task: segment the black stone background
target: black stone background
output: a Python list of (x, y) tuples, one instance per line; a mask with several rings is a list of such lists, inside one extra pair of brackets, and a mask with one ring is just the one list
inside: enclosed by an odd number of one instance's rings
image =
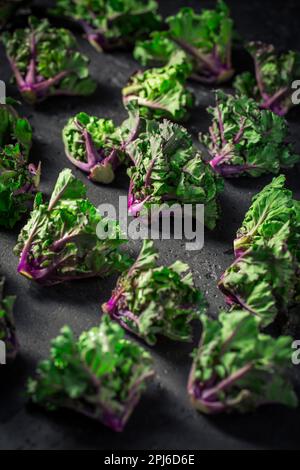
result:
[[(154, 357), (157, 374), (155, 381), (144, 395), (123, 434), (116, 434), (102, 425), (68, 412), (46, 413), (42, 410), (26, 406), (24, 387), (27, 377), (34, 372), (37, 362), (48, 355), (50, 339), (57, 335), (62, 325), (69, 324), (77, 334), (97, 324), (100, 318), (100, 304), (108, 299), (115, 282), (114, 278), (73, 283), (50, 288), (39, 287), (16, 274), (17, 260), (12, 253), (20, 226), (12, 232), (0, 231), (1, 271), (6, 275), (8, 292), (17, 294), (15, 313), (21, 348), (21, 355), (10, 370), (1, 367), (0, 407), (0, 449), (95, 449), (116, 450), (127, 449), (172, 449), (176, 450), (219, 449), (299, 448), (299, 430), (300, 410), (291, 410), (278, 406), (268, 407), (247, 415), (218, 416), (211, 418), (199, 414), (190, 406), (186, 392), (186, 385), (191, 362), (190, 353), (198, 341), (200, 330), (196, 334), (194, 345), (179, 344), (162, 339), (157, 346), (151, 350)], [(65, 157), (61, 137), (61, 130), (69, 117), (80, 111), (114, 119), (119, 124), (126, 115), (121, 103), (121, 89), (138, 66), (129, 53), (98, 54), (77, 34), (80, 47), (91, 59), (91, 72), (100, 84), (96, 94), (88, 98), (67, 98), (51, 99), (34, 109), (23, 103), (19, 112), (29, 117), (34, 129), (33, 160), (43, 162), (42, 191), (49, 195), (59, 172), (70, 165)], [(214, 316), (225, 304), (217, 288), (217, 279), (232, 260), (232, 241), (253, 196), (270, 181), (271, 176), (258, 179), (243, 178), (226, 182), (226, 190), (221, 197), (222, 217), (215, 232), (206, 232), (205, 248), (200, 252), (186, 252), (183, 241), (171, 241), (157, 242), (163, 263), (171, 263), (179, 258), (191, 264), (198, 285), (206, 294), (210, 304), (209, 313)], [(274, 42), (277, 47), (300, 49), (300, 3), (296, 0), (275, 1), (267, 0), (228, 0), (239, 34), (247, 40), (260, 40)], [(75, 170), (77, 176), (87, 183), (89, 196), (96, 205), (102, 202), (118, 203), (118, 196), (127, 194), (128, 180), (125, 174), (120, 174), (112, 186), (104, 187), (90, 184), (81, 173)], [(196, 138), (198, 131), (206, 131), (209, 121), (205, 107), (214, 101), (210, 88), (191, 83), (191, 88), (195, 91), (198, 102), (187, 125)], [(174, 13), (180, 6), (213, 7), (214, 1), (165, 1), (159, 1), (163, 15)], [(300, 111), (295, 109), (288, 116), (293, 140), (300, 152)], [(299, 167), (287, 173), (289, 187), (295, 191), (295, 197), (300, 198)], [(0, 46), (0, 77), (8, 83), (10, 72), (3, 47)], [(239, 52), (235, 55), (237, 69), (242, 70), (248, 61), (244, 53)], [(129, 244), (131, 252), (137, 254), (141, 245), (137, 242)], [(15, 87), (11, 85), (7, 88), (10, 96), (18, 97)], [(300, 369), (295, 368), (294, 375), (299, 390)], [(45, 0), (35, 4), (43, 9), (49, 4)], [(39, 8), (36, 13), (44, 14)]]

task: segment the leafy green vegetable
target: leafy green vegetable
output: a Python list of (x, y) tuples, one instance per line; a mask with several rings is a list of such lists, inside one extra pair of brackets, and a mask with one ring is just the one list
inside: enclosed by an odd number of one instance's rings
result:
[(110, 320), (108, 316), (103, 316), (100, 326), (83, 333), (77, 341), (70, 328), (65, 326), (59, 335), (52, 343), (50, 358), (40, 363), (37, 370), (37, 378), (28, 382), (28, 392), (33, 402), (52, 410), (63, 407), (73, 410), (101, 422), (116, 431), (122, 431), (139, 400), (146, 386), (146, 382), (153, 374), (151, 356), (139, 346), (124, 338), (124, 333), (121, 327)]
[(263, 109), (268, 109), (281, 116), (286, 114), (293, 105), (291, 98), (292, 90), (291, 84), (295, 80), (300, 78), (300, 53), (292, 51), (285, 53), (277, 53), (273, 45), (265, 44), (261, 42), (250, 42), (247, 48), (254, 61), (255, 69), (255, 76), (249, 72), (245, 72), (236, 78), (234, 86), (239, 93), (255, 99)]
[(28, 164), (28, 158), (32, 141), (32, 130), (28, 120), (20, 118), (13, 107), (9, 105), (0, 105), (0, 226), (7, 228), (12, 228), (32, 206), (34, 195), (39, 185), (40, 177), (40, 165), (37, 169), (33, 164)]
[(268, 243), (264, 242), (259, 242), (238, 258), (226, 271), (222, 277), (219, 286), (222, 291), (226, 296), (227, 303), (235, 308), (243, 308), (260, 319), (263, 328), (276, 321), (281, 325), (286, 322), (288, 315), (289, 308), (295, 304), (295, 300), (297, 285), (297, 277), (296, 273), (299, 267), (292, 253), (287, 247), (287, 240), (289, 239), (291, 230), (289, 224), (285, 224), (282, 228)]
[(15, 252), (20, 258), (18, 272), (30, 279), (42, 284), (51, 285), (71, 280), (101, 276), (106, 276), (115, 271), (121, 271), (130, 265), (130, 260), (117, 249), (125, 240), (121, 238), (121, 233), (117, 223), (101, 217), (91, 202), (86, 199), (86, 187), (72, 175), (71, 170), (65, 170), (60, 173), (49, 203), (43, 203), (41, 195), (37, 195), (34, 209), (27, 224), (20, 233)]
[(278, 174), (281, 168), (290, 168), (300, 161), (300, 156), (293, 153), (292, 146), (287, 143), (288, 131), (288, 124), (283, 118), (268, 110), (261, 110), (255, 101), (246, 97), (236, 97), (225, 94), (221, 91), (216, 91), (216, 106), (207, 109), (214, 118), (208, 134), (200, 134), (200, 141), (207, 147), (212, 158), (210, 164), (215, 171), (225, 177), (236, 177), (242, 175), (257, 177), (267, 173)]
[(234, 307), (238, 306), (259, 317), (263, 326), (267, 326), (275, 320), (281, 324), (287, 320), (290, 310), (300, 304), (300, 202), (293, 200), (292, 191), (285, 189), (285, 176), (278, 176), (255, 197), (234, 243), (236, 260), (226, 271), (219, 284), (220, 288), (227, 297), (227, 302)]
[(192, 341), (192, 336), (191, 322), (195, 319), (199, 319), (200, 314), (205, 311), (206, 303), (201, 292), (195, 288), (192, 274), (188, 265), (179, 261), (168, 267), (158, 267), (156, 263), (158, 255), (153, 246), (153, 241), (145, 241), (139, 257), (129, 270), (120, 277), (111, 298), (103, 307), (104, 312), (109, 314), (112, 318), (119, 322), (121, 326), (145, 340), (149, 345), (154, 345), (157, 340), (157, 335), (162, 335), (176, 341)]
[(13, 311), (15, 300), (15, 296), (4, 296), (4, 289), (5, 279), (3, 276), (0, 280), (0, 341), (3, 341), (5, 344), (6, 361), (9, 362), (14, 360), (18, 352), (19, 347), (18, 342), (16, 336), (16, 332), (14, 320), (13, 315)]
[(135, 110), (129, 110), (129, 117), (119, 128), (114, 125), (113, 121), (90, 116), (82, 112), (69, 120), (63, 131), (63, 138), (66, 154), (70, 161), (77, 167), (89, 175), (89, 179), (95, 182), (109, 184), (114, 180), (116, 169), (123, 163), (127, 163), (127, 159), (126, 148), (137, 136), (140, 123), (140, 119)]
[(93, 47), (100, 51), (105, 50), (110, 50), (115, 48), (133, 45), (137, 38), (142, 37), (160, 26), (161, 18), (157, 13), (158, 8), (158, 4), (156, 0), (100, 0), (96, 1), (86, 0), (56, 0), (55, 15), (68, 17), (78, 22), (85, 32), (87, 38)]
[(192, 93), (185, 88), (185, 83), (191, 71), (191, 65), (186, 59), (186, 54), (179, 50), (171, 59), (165, 67), (150, 69), (144, 72), (138, 72), (132, 76), (128, 84), (123, 90), (123, 100), (126, 107), (132, 101), (137, 102), (140, 108), (140, 113), (143, 117), (159, 119), (165, 117), (178, 121), (184, 120), (187, 116), (188, 109), (192, 107), (194, 103), (194, 98)]
[(128, 173), (131, 179), (128, 202), (130, 215), (147, 214), (154, 205), (162, 206), (164, 204), (171, 207), (174, 203), (187, 204), (205, 204), (205, 223), (208, 228), (213, 229), (219, 216), (219, 207), (217, 199), (218, 194), (223, 190), (223, 180), (215, 174), (210, 167), (202, 160), (202, 156), (193, 145), (192, 138), (185, 128), (166, 120), (162, 122), (152, 121), (146, 121), (145, 132), (141, 132), (138, 138), (128, 146), (128, 151), (135, 165), (129, 168)]
[(96, 84), (89, 76), (88, 64), (90, 60), (77, 50), (77, 42), (73, 35), (66, 29), (59, 29), (51, 27), (47, 19), (41, 20), (31, 17), (28, 28), (19, 29), (12, 33), (4, 33), (2, 38), (7, 50), (7, 55), (20, 92), (25, 100), (32, 104), (42, 101), (50, 96), (69, 95), (90, 95), (96, 90)]
[(262, 405), (276, 403), (297, 408), (298, 400), (286, 373), (291, 365), (291, 350), (292, 338), (285, 336), (275, 339), (259, 332), (259, 322), (255, 317), (249, 316), (248, 312), (241, 310), (230, 313), (221, 313), (218, 320), (212, 320), (202, 315), (203, 331), (199, 348), (194, 353), (194, 359), (188, 386), (188, 390), (193, 406), (205, 414), (215, 414), (225, 412), (249, 412)]
[(244, 253), (255, 244), (261, 241), (268, 242), (286, 225), (290, 226), (291, 235), (287, 241), (288, 247), (293, 251), (297, 245), (296, 237), (300, 238), (300, 232), (299, 202), (294, 200), (292, 192), (285, 188), (286, 177), (281, 175), (276, 178), (259, 193), (253, 199), (252, 204), (245, 216), (242, 226), (238, 231), (236, 239), (234, 242), (235, 254), (238, 257)]
[(181, 50), (185, 51), (192, 65), (191, 73), (192, 77), (203, 83), (221, 83), (229, 80), (232, 76), (234, 72), (231, 62), (231, 51), (233, 31), (233, 22), (231, 18), (229, 9), (223, 0), (219, 0), (215, 10), (204, 10), (198, 15), (192, 8), (184, 7), (174, 16), (167, 18), (167, 22), (169, 27), (168, 31), (158, 32), (152, 33), (151, 38), (137, 43), (134, 53), (135, 58), (140, 61), (143, 65), (156, 64), (163, 64), (169, 61), (172, 55), (176, 50)]

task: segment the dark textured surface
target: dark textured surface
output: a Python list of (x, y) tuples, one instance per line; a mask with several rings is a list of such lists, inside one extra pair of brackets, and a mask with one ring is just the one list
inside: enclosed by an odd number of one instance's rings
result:
[[(186, 395), (186, 384), (191, 361), (189, 356), (194, 345), (182, 345), (162, 340), (152, 352), (156, 363), (157, 377), (146, 393), (123, 434), (117, 435), (103, 426), (64, 412), (47, 414), (40, 410), (26, 406), (24, 387), (28, 375), (32, 374), (38, 361), (48, 355), (50, 339), (57, 335), (63, 325), (70, 324), (77, 334), (99, 322), (101, 303), (108, 298), (115, 279), (80, 282), (47, 289), (36, 286), (16, 274), (17, 259), (12, 254), (18, 231), (11, 232), (0, 231), (1, 270), (7, 277), (9, 291), (18, 295), (15, 313), (22, 353), (11, 370), (1, 367), (0, 408), (0, 448), (19, 449), (181, 449), (300, 448), (299, 428), (300, 410), (293, 411), (279, 407), (266, 408), (246, 416), (224, 416), (209, 418), (198, 414), (191, 408)], [(137, 65), (129, 54), (99, 55), (85, 42), (79, 38), (81, 48), (91, 59), (91, 72), (99, 83), (97, 94), (87, 99), (76, 99), (61, 98), (48, 101), (34, 110), (24, 104), (19, 111), (29, 117), (34, 129), (33, 159), (43, 163), (42, 191), (49, 194), (60, 170), (70, 166), (64, 155), (61, 139), (61, 130), (68, 117), (82, 110), (92, 114), (115, 119), (118, 123), (126, 116), (121, 103), (121, 89)], [(219, 276), (232, 260), (231, 248), (233, 238), (253, 195), (272, 179), (268, 177), (256, 180), (242, 179), (226, 183), (226, 189), (221, 198), (223, 216), (216, 231), (207, 233), (203, 252), (186, 252), (183, 241), (158, 242), (162, 262), (169, 263), (179, 258), (191, 264), (198, 286), (205, 291), (210, 303), (210, 312), (213, 316), (225, 304), (216, 286)], [(249, 39), (272, 41), (279, 47), (300, 48), (300, 1), (229, 1), (240, 34)], [(112, 187), (95, 186), (87, 182), (89, 198), (96, 204), (107, 201), (117, 204), (119, 195), (126, 195), (128, 184), (126, 176), (120, 175)], [(199, 102), (188, 124), (189, 129), (195, 134), (206, 129), (208, 124), (205, 108), (212, 100), (212, 93), (205, 87), (193, 86)], [(174, 12), (179, 6), (213, 6), (214, 2), (204, 1), (160, 1), (163, 14)], [(294, 109), (289, 116), (293, 140), (297, 142), (296, 147), (300, 152), (300, 113)], [(296, 198), (300, 199), (299, 168), (288, 173), (288, 186), (294, 190)], [(1, 45), (0, 50), (1, 78), (8, 82), (10, 71)], [(17, 98), (15, 87), (9, 87), (9, 94)], [(137, 254), (140, 244), (131, 244), (132, 251)], [(300, 372), (296, 369), (294, 374), (296, 382), (300, 383)], [(76, 172), (78, 177), (86, 181), (82, 174)], [(44, 6), (48, 2), (38, 2)]]

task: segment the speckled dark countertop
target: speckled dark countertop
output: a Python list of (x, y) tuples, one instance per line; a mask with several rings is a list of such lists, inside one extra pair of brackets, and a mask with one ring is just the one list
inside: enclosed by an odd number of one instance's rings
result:
[[(163, 340), (152, 350), (156, 365), (157, 378), (145, 394), (123, 434), (118, 435), (101, 425), (67, 412), (48, 414), (36, 408), (27, 407), (24, 395), (24, 385), (28, 375), (32, 374), (38, 361), (48, 355), (50, 339), (57, 335), (62, 325), (69, 324), (78, 334), (99, 322), (100, 304), (107, 299), (114, 284), (114, 278), (68, 284), (52, 288), (44, 288), (31, 284), (16, 273), (17, 260), (12, 253), (19, 227), (14, 232), (0, 232), (0, 252), (1, 270), (7, 277), (9, 292), (17, 294), (15, 313), (21, 348), (21, 355), (11, 369), (1, 368), (0, 407), (0, 449), (104, 449), (108, 450), (135, 449), (179, 449), (184, 450), (207, 449), (300, 448), (299, 432), (300, 410), (293, 411), (280, 407), (265, 408), (246, 416), (222, 416), (210, 418), (197, 414), (190, 406), (186, 393), (186, 384), (191, 361), (189, 356), (194, 345), (183, 345)], [(130, 75), (138, 66), (129, 54), (98, 55), (79, 35), (80, 47), (91, 59), (91, 73), (99, 82), (98, 92), (88, 99), (64, 98), (49, 100), (34, 110), (24, 104), (19, 112), (29, 117), (34, 129), (33, 160), (43, 162), (42, 190), (49, 194), (60, 170), (70, 166), (64, 155), (61, 137), (61, 130), (68, 117), (82, 110), (92, 114), (114, 119), (119, 123), (126, 116), (121, 101), (121, 89)], [(205, 248), (200, 253), (186, 252), (182, 241), (158, 242), (162, 262), (169, 263), (179, 258), (191, 264), (198, 285), (207, 293), (212, 316), (225, 305), (216, 285), (219, 276), (232, 260), (231, 248), (233, 238), (253, 195), (270, 181), (271, 177), (254, 180), (242, 179), (227, 182), (225, 191), (221, 198), (222, 218), (217, 229), (211, 233), (206, 231)], [(239, 32), (244, 38), (275, 42), (278, 47), (300, 49), (300, 4), (298, 0), (270, 1), (254, 0), (250, 1), (228, 0)], [(196, 135), (207, 128), (208, 122), (205, 107), (212, 102), (212, 93), (207, 88), (191, 84), (196, 93), (198, 104), (186, 126)], [(88, 195), (94, 203), (109, 202), (117, 204), (118, 196), (127, 194), (128, 178), (122, 173), (112, 187), (103, 187), (88, 183)], [(213, 6), (213, 1), (164, 1), (159, 1), (163, 14), (169, 14), (182, 6)], [(300, 152), (300, 111), (295, 109), (289, 115), (292, 137)], [(295, 191), (296, 198), (300, 199), (299, 168), (287, 173), (289, 187)], [(8, 82), (10, 73), (3, 49), (0, 45), (0, 77)], [(138, 254), (140, 243), (130, 244), (131, 251)], [(300, 368), (293, 373), (300, 389)], [(9, 87), (9, 95), (18, 97), (14, 87)], [(45, 7), (49, 2), (41, 1), (35, 3)], [(79, 171), (76, 176), (88, 182)]]

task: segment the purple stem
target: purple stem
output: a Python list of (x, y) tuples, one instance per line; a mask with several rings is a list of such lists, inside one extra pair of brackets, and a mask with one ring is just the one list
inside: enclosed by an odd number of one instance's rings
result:
[(151, 197), (149, 194), (143, 201), (139, 202), (133, 202), (133, 199), (129, 198), (128, 201), (128, 212), (130, 216), (137, 217), (141, 212), (144, 206)]
[(265, 93), (264, 88), (262, 77), (260, 71), (259, 63), (258, 62), (257, 58), (254, 59), (255, 65), (255, 72), (257, 84), (262, 98), (265, 100), (269, 99), (269, 96)]
[(232, 294), (232, 298), (234, 299), (235, 303), (238, 303), (244, 309), (248, 311), (252, 314), (256, 316), (258, 316), (257, 312), (250, 307), (241, 297), (235, 294)]
[(82, 135), (85, 145), (86, 150), (87, 162), (83, 162), (73, 157), (68, 150), (66, 145), (66, 154), (68, 158), (74, 165), (85, 173), (89, 173), (89, 177), (93, 180), (97, 171), (102, 166), (106, 168), (109, 164), (114, 172), (120, 164), (118, 149), (114, 148), (109, 155), (105, 157), (104, 149), (97, 150), (95, 146), (91, 135), (86, 129), (82, 127), (78, 121), (74, 121)]
[(101, 31), (94, 28), (87, 22), (83, 20), (79, 20), (78, 22), (81, 26), (85, 32), (85, 36), (93, 47), (94, 47), (100, 52), (102, 52), (107, 46), (107, 42), (105, 37)]
[(268, 97), (268, 99), (265, 99), (261, 106), (262, 109), (269, 109), (273, 111), (275, 113), (282, 116), (286, 114), (287, 113), (287, 109), (282, 108), (278, 102), (282, 99), (288, 94), (289, 90), (287, 87), (286, 87), (277, 91), (272, 97)]
[(152, 172), (153, 170), (157, 159), (155, 157), (151, 162), (147, 171), (144, 182), (144, 186), (147, 188), (150, 187), (151, 183), (151, 178)]
[(70, 234), (66, 236), (61, 239), (54, 242), (49, 249), (52, 251), (56, 252), (60, 251), (64, 248), (67, 243), (72, 242), (77, 235), (75, 232), (74, 234)]
[(113, 295), (109, 300), (109, 301), (104, 304), (103, 308), (104, 312), (110, 314), (108, 315), (114, 316), (115, 312), (117, 308), (117, 304), (119, 300), (122, 295), (122, 291), (120, 291), (117, 295)]
[[(224, 281), (224, 275), (223, 275), (218, 285), (218, 286), (221, 291), (226, 297), (226, 301), (229, 305), (236, 304), (240, 305), (243, 309), (247, 310), (250, 313), (256, 316), (258, 316), (257, 312), (250, 307), (241, 297), (233, 292), (226, 288), (223, 281)], [(232, 267), (238, 264), (245, 255), (248, 252), (244, 252), (242, 256), (234, 261), (234, 263), (230, 266)]]
[[(72, 72), (68, 71), (63, 71), (59, 73), (55, 76), (49, 79), (36, 82), (36, 54), (35, 50), (36, 46), (35, 42), (31, 44), (32, 56), (25, 79), (23, 78), (21, 73), (17, 66), (12, 58), (8, 57), (9, 61), (17, 82), (17, 84), (21, 93), (26, 93), (30, 92), (37, 95), (37, 98), (40, 100), (45, 98), (45, 92), (51, 87), (56, 85), (64, 78)], [(31, 39), (34, 41), (34, 38)]]
[(249, 363), (225, 379), (220, 382), (217, 386), (213, 388), (203, 392), (203, 398), (206, 402), (207, 401), (217, 398), (216, 395), (232, 386), (233, 384), (243, 378), (253, 367), (254, 366), (250, 363)]
[(209, 162), (210, 165), (213, 169), (217, 173), (226, 178), (235, 177), (249, 170), (258, 169), (260, 168), (254, 165), (238, 165), (222, 164), (220, 163), (224, 160), (224, 156), (217, 156)]
[(241, 126), (240, 129), (235, 137), (234, 136), (233, 143), (236, 145), (240, 142), (243, 136), (245, 130), (245, 126), (246, 118), (245, 116), (242, 120)]
[(25, 83), (23, 87), (21, 87), (21, 91), (33, 91), (39, 93), (43, 92), (44, 91), (53, 86), (57, 85), (60, 81), (71, 73), (70, 71), (62, 71), (55, 76), (49, 79), (43, 81), (39, 83)]
[(94, 145), (91, 134), (84, 128), (80, 124), (76, 119), (75, 123), (81, 133), (84, 140), (85, 148), (86, 148), (87, 162), (83, 162), (73, 157), (70, 153), (66, 147), (66, 153), (68, 158), (74, 165), (85, 173), (90, 173), (91, 169), (101, 162), (103, 158), (99, 154)]
[(130, 311), (128, 310), (118, 310), (118, 301), (122, 298), (123, 294), (123, 290), (120, 288), (119, 292), (112, 296), (110, 300), (103, 306), (103, 311), (108, 314), (114, 319), (124, 328), (128, 331), (135, 334), (139, 336), (138, 331), (134, 330), (126, 323), (125, 319), (127, 319), (135, 324), (139, 330), (140, 326), (139, 322), (139, 318)]
[(67, 149), (66, 150), (66, 154), (71, 163), (82, 171), (86, 173), (89, 173), (91, 168), (90, 167), (89, 163), (86, 163), (79, 160), (73, 157)]
[(120, 164), (120, 160), (118, 155), (118, 151), (117, 149), (113, 149), (109, 156), (106, 158), (105, 159), (105, 165), (110, 164), (113, 170), (116, 170), (117, 168)]
[(83, 131), (83, 136), (85, 141), (86, 147), (87, 156), (88, 164), (90, 169), (98, 163), (99, 163), (99, 155), (94, 145), (91, 134), (85, 129)]
[(216, 151), (218, 147), (217, 138), (213, 130), (213, 128), (211, 125), (209, 128), (209, 132), (211, 139), (213, 143), (213, 152), (215, 152)]
[(117, 316), (117, 318), (120, 317), (122, 317), (131, 321), (139, 328), (140, 325), (138, 317), (131, 312), (132, 311), (127, 310), (125, 311), (120, 311)]
[(124, 96), (124, 103), (125, 105), (129, 103), (130, 101), (134, 100), (138, 102), (139, 106), (143, 106), (147, 107), (151, 109), (165, 111), (163, 112), (168, 112), (168, 109), (165, 107), (155, 102), (150, 101), (139, 97), (140, 96), (134, 95), (127, 95), (129, 96)]
[[(62, 282), (74, 281), (84, 279), (88, 279), (100, 275), (100, 272), (91, 272), (83, 274), (83, 273), (71, 275), (61, 275), (54, 273), (61, 264), (65, 263), (68, 258), (72, 258), (72, 255), (64, 258), (58, 258), (58, 261), (56, 263), (52, 264), (51, 268), (45, 268), (39, 269), (33, 268), (28, 264), (27, 260), (26, 253), (22, 253), (22, 257), (18, 268), (18, 272), (28, 278), (36, 281), (40, 283), (46, 285), (53, 285), (58, 284)], [(103, 276), (105, 273), (105, 269), (101, 273)]]
[(204, 54), (198, 49), (194, 47), (182, 40), (177, 38), (173, 38), (173, 41), (177, 44), (186, 52), (196, 59), (198, 61), (202, 62), (214, 76), (218, 76), (219, 72), (218, 67), (216, 67), (213, 61), (208, 56)]
[(193, 73), (190, 78), (195, 81), (204, 84), (211, 85), (215, 83), (216, 81), (216, 80), (215, 76), (207, 77), (202, 76), (204, 75), (199, 75), (195, 73)]

